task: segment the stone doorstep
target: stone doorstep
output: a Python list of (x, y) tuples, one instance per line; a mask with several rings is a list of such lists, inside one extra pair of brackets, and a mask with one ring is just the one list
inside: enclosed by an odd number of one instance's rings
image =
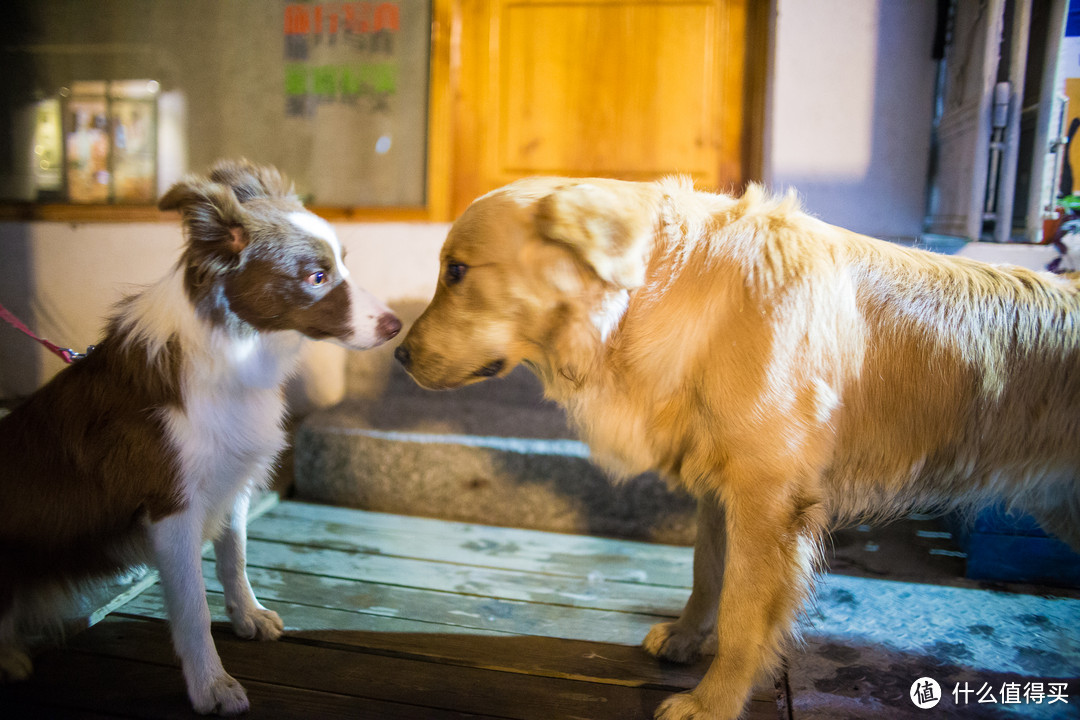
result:
[(588, 460), (588, 448), (575, 438), (561, 409), (543, 398), (539, 382), (521, 367), (505, 379), (492, 380), (449, 393), (428, 392), (418, 388), (397, 368), (391, 370), (382, 395), (375, 400), (352, 399), (308, 416), (296, 431), (294, 473), (298, 498), (376, 511), (559, 532), (596, 534), (678, 544), (693, 544), (694, 503), (688, 496), (672, 491), (654, 474), (614, 483)]

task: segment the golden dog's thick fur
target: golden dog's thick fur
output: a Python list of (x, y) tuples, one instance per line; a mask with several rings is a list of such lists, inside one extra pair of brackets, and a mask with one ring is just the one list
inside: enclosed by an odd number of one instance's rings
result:
[(700, 499), (693, 592), (679, 621), (654, 626), (644, 643), (649, 653), (685, 661), (715, 640), (717, 654), (702, 682), (690, 693), (669, 698), (656, 713), (663, 718), (734, 718), (742, 711), (753, 684), (770, 673), (810, 586), (824, 533), (834, 522), (896, 516), (915, 508), (969, 507), (997, 497), (1024, 508), (1075, 548), (1080, 545), (1080, 294), (1073, 282), (1044, 274), (907, 249), (827, 225), (803, 213), (794, 198), (773, 199), (752, 185), (740, 199), (695, 191), (685, 182), (639, 183), (548, 178), (520, 181), (478, 199), (452, 227), (442, 253), (442, 277), (432, 302), (396, 353), (419, 383), (430, 388), (454, 388), (526, 363), (541, 377), (550, 396), (565, 406), (599, 462), (623, 475), (656, 469)]

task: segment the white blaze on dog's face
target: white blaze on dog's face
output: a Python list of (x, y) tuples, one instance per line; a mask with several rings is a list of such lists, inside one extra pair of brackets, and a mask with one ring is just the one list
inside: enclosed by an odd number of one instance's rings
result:
[[(290, 221), (300, 229), (325, 242), (331, 253), (333, 262), (325, 263), (332, 277), (323, 277), (323, 284), (328, 284), (337, 278), (337, 288), (326, 291), (324, 302), (329, 301), (335, 289), (343, 287), (347, 290), (349, 323), (343, 332), (328, 335), (327, 339), (351, 349), (367, 349), (380, 344), (397, 334), (400, 329), (400, 322), (381, 301), (353, 281), (344, 262), (344, 252), (337, 236), (330, 224), (321, 218), (308, 211), (299, 211), (289, 214)], [(318, 275), (308, 275), (308, 285), (317, 285)]]
[[(353, 282), (346, 267), (340, 242), (328, 222), (305, 210), (287, 212), (284, 223), (270, 222), (264, 227), (253, 221), (243, 231), (250, 234), (243, 251), (241, 268), (226, 280), (225, 291), (231, 311), (254, 327), (264, 330), (295, 330), (315, 339), (327, 340), (351, 349), (363, 350), (379, 345), (397, 334), (401, 324), (385, 305)], [(263, 231), (274, 241), (259, 242)], [(260, 201), (252, 200), (248, 205), (256, 212)]]
[[(626, 308), (627, 289), (639, 285), (644, 274), (639, 242), (621, 242), (624, 219), (634, 217), (623, 202), (605, 206), (614, 196), (607, 186), (558, 178), (536, 178), (517, 182), (477, 199), (452, 226), (440, 256), (440, 276), (434, 297), (395, 354), (418, 383), (430, 389), (449, 389), (504, 375), (524, 360), (538, 368), (552, 368), (552, 358), (571, 358), (586, 345), (605, 341)], [(605, 210), (618, 212), (616, 220)]]

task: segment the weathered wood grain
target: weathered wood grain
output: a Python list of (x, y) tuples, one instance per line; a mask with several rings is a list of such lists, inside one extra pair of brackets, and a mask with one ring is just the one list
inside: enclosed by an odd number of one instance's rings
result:
[(692, 548), (686, 547), (533, 531), (409, 517), (290, 501), (273, 508), (251, 527), (248, 536), (264, 540), (287, 538), (294, 543), (356, 552), (386, 554), (389, 549), (400, 556), (511, 570), (685, 588), (689, 588), (692, 580)]
[[(213, 637), (226, 669), (242, 683), (258, 682), (388, 702), (525, 720), (594, 717), (630, 718), (650, 716), (667, 691), (551, 677), (434, 662), (329, 645), (294, 642), (253, 642), (236, 639), (226, 627), (216, 624)], [(166, 624), (137, 618), (108, 618), (83, 635), (77, 646), (91, 647), (96, 654), (170, 667), (163, 675), (173, 675), (179, 687), (183, 687), (169, 641)], [(105, 695), (128, 683), (115, 681), (100, 688)]]
[[(497, 632), (637, 645), (654, 623), (669, 618), (637, 613), (622, 613), (584, 608), (567, 608), (527, 602), (376, 584), (361, 581), (250, 567), (249, 576), (261, 600), (295, 604), (304, 610), (299, 614), (292, 612), (284, 618), (287, 627), (305, 627), (295, 624), (314, 620), (332, 622), (340, 616), (330, 612), (318, 614), (314, 610), (342, 611), (391, 619), (409, 619), (431, 625), (460, 628), (462, 632)], [(144, 604), (153, 599), (155, 609), (160, 609), (160, 588), (150, 588), (124, 610), (130, 612), (132, 607), (147, 608)], [(204, 561), (204, 577), (209, 591), (220, 592), (222, 587), (214, 574), (212, 561)]]
[[(75, 650), (49, 652), (40, 659), (34, 676), (25, 684), (0, 688), (0, 717), (15, 719), (32, 718), (95, 720), (107, 718), (193, 718), (179, 666), (166, 662), (167, 635), (159, 633), (149, 639), (139, 636), (140, 641), (151, 643), (155, 650), (161, 650), (161, 663)], [(322, 692), (286, 684), (277, 684), (245, 679), (244, 685), (252, 705), (251, 717), (284, 720), (383, 718), (390, 720), (459, 720), (491, 717), (407, 703), (386, 702), (360, 695)]]
[[(639, 648), (651, 624), (677, 616), (689, 594), (692, 554), (688, 548), (453, 523), (297, 503), (267, 501), (249, 527), (249, 576), (259, 598), (283, 617), (287, 634), (277, 643), (238, 640), (228, 626), (211, 547), (205, 546), (203, 568), (214, 625), (214, 638), (226, 668), (248, 688), (254, 718), (487, 718), (624, 720), (649, 717), (666, 695), (692, 688), (708, 666), (705, 660), (684, 667), (660, 662)], [(134, 591), (103, 600), (98, 616), (121, 605), (93, 627), (71, 638), (67, 647), (41, 652), (31, 682), (0, 690), (0, 717), (155, 718), (191, 717), (175, 655), (169, 642), (162, 592), (151, 573)], [(747, 711), (748, 718), (777, 720), (779, 704), (770, 686), (757, 692)]]
[[(631, 645), (516, 634), (488, 632), (397, 617), (369, 616), (364, 614), (274, 601), (264, 601), (265, 605), (279, 613), (285, 622), (287, 638), (348, 646), (477, 667), (643, 687), (667, 688), (673, 690), (693, 688), (708, 664), (703, 660), (691, 665), (662, 663), (647, 655), (638, 645), (640, 638)], [(161, 619), (166, 618), (160, 590), (151, 590), (124, 608), (125, 615)], [(224, 623), (224, 599), (219, 593), (211, 592), (207, 596), (214, 618)]]
[(679, 614), (689, 594), (689, 590), (656, 585), (609, 582), (602, 578), (554, 577), (540, 573), (496, 569), (471, 565), (374, 554), (368, 554), (249, 539), (248, 550), (248, 566), (283, 570), (383, 584), (491, 598), (497, 598), (558, 606), (588, 608), (674, 617)]

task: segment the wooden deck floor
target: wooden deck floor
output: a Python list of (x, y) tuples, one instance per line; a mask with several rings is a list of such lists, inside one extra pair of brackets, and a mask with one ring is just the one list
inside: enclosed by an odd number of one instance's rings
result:
[[(254, 718), (584, 718), (592, 720), (648, 718), (666, 695), (693, 687), (706, 667), (665, 664), (647, 656), (638, 646), (651, 624), (677, 615), (689, 594), (692, 551), (684, 548), (443, 522), (282, 501), (252, 521), (249, 530), (249, 576), (259, 598), (283, 617), (287, 635), (276, 643), (240, 641), (228, 629), (211, 551), (205, 556), (204, 567), (217, 645), (226, 669), (247, 688)], [(46, 650), (35, 659), (35, 675), (25, 683), (0, 689), (0, 717), (170, 718), (192, 716), (165, 623), (160, 589), (151, 576), (126, 592), (126, 602), (60, 648)], [(773, 688), (760, 688), (747, 712), (749, 718), (788, 718), (787, 698)]]

